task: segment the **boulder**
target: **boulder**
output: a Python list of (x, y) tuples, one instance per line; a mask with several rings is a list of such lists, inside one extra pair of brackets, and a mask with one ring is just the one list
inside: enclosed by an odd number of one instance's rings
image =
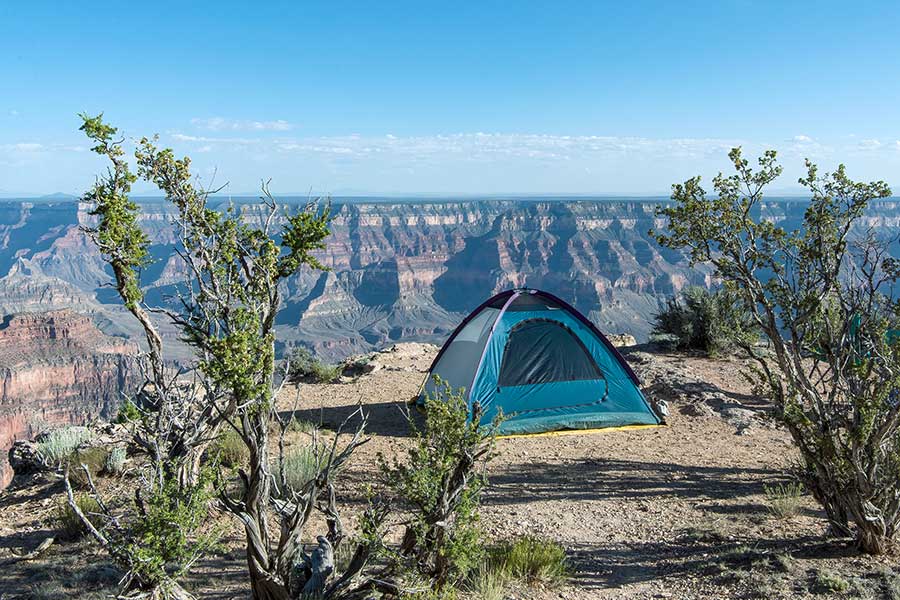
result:
[(48, 467), (39, 453), (37, 443), (25, 440), (21, 440), (14, 443), (8, 453), (8, 461), (12, 469), (15, 476), (24, 476), (48, 470)]
[(383, 365), (375, 361), (376, 354), (373, 353), (362, 356), (349, 358), (341, 366), (341, 376), (354, 379), (367, 374), (373, 373), (381, 369)]
[(638, 345), (636, 339), (630, 334), (623, 333), (621, 334), (610, 334), (606, 335), (607, 339), (611, 342), (613, 346), (618, 347), (626, 347)]

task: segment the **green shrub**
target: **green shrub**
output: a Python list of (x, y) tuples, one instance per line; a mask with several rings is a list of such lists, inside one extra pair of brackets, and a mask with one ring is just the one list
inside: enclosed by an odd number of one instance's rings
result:
[(847, 592), (850, 588), (850, 582), (837, 573), (826, 569), (818, 570), (815, 577), (815, 591), (822, 594), (831, 593), (840, 593)]
[(488, 426), (480, 424), (482, 412), (477, 404), (470, 415), (464, 395), (436, 377), (436, 392), (427, 397), (424, 407), (424, 429), (420, 427), (413, 418), (409, 419), (412, 441), (405, 461), (394, 460), (391, 465), (379, 457), (388, 486), (411, 513), (400, 554), (417, 559), (412, 567), (419, 575), (431, 579), (433, 590), (445, 590), (453, 587), (483, 562), (485, 551), (480, 523), (480, 507), (482, 490), (486, 484), (485, 465), (492, 455), (499, 418)]
[(288, 358), (290, 380), (297, 382), (316, 383), (332, 383), (340, 378), (342, 369), (341, 365), (330, 365), (315, 357), (309, 349), (301, 346), (294, 349)]
[(142, 498), (137, 518), (130, 523), (129, 537), (122, 540), (124, 553), (128, 556), (134, 573), (146, 582), (157, 583), (179, 579), (197, 558), (218, 547), (220, 528), (209, 526), (209, 506), (216, 496), (216, 491), (213, 485), (214, 473), (208, 469), (204, 469), (197, 484), (183, 485), (174, 477), (167, 475), (161, 485)]
[[(61, 500), (57, 506), (55, 518), (55, 522), (62, 538), (68, 540), (76, 540), (81, 538), (87, 534), (87, 528), (80, 518), (71, 507), (66, 500)], [(84, 494), (75, 496), (75, 503), (90, 521), (92, 514), (100, 513), (100, 507), (97, 501), (92, 497)]]
[(79, 426), (71, 426), (52, 430), (37, 444), (37, 452), (48, 465), (55, 466), (62, 466), (78, 447), (91, 440), (92, 435), (89, 429)]
[(342, 365), (330, 365), (322, 362), (318, 362), (313, 365), (312, 372), (313, 381), (317, 383), (333, 383), (340, 379), (342, 370)]
[(798, 482), (780, 484), (769, 486), (764, 486), (764, 490), (770, 511), (777, 517), (782, 518), (788, 518), (798, 514), (802, 504), (802, 497), (804, 490), (803, 486)]
[(759, 337), (750, 319), (749, 313), (741, 308), (736, 296), (723, 289), (711, 291), (701, 287), (692, 286), (684, 289), (680, 296), (669, 298), (661, 312), (656, 315), (652, 334), (654, 340), (668, 343), (678, 350), (694, 350), (703, 352), (711, 356), (727, 355), (735, 350), (739, 344), (753, 344)]
[(284, 463), (282, 466), (287, 489), (285, 493), (298, 492), (310, 481), (318, 474), (319, 464), (314, 449), (307, 446), (301, 446), (287, 450), (284, 457)]
[(248, 463), (249, 459), (249, 450), (240, 434), (228, 426), (219, 436), (212, 449), (212, 454), (218, 457), (220, 464), (226, 467), (233, 468), (241, 467)]
[(141, 414), (136, 405), (128, 398), (121, 406), (114, 420), (115, 423), (119, 424), (123, 424), (134, 421), (140, 420)]
[(517, 579), (529, 583), (538, 582), (548, 585), (556, 585), (562, 583), (569, 575), (570, 570), (564, 548), (555, 541), (546, 540), (531, 536), (522, 536), (502, 544), (491, 552), (492, 562), (496, 565), (496, 569), (510, 578)]
[(120, 446), (112, 447), (106, 457), (104, 468), (105, 473), (112, 476), (121, 475), (124, 471), (125, 464), (127, 457), (126, 449)]

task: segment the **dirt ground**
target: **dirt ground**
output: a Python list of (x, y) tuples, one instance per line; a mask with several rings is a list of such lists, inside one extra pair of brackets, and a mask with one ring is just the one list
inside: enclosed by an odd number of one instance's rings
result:
[[(751, 396), (739, 362), (647, 353), (639, 349), (626, 353), (652, 394), (669, 394), (669, 426), (647, 429), (501, 439), (490, 467), (483, 521), (489, 539), (495, 540), (528, 533), (556, 540), (565, 546), (574, 575), (567, 583), (554, 589), (526, 588), (511, 590), (509, 598), (539, 600), (589, 598), (765, 598), (840, 597), (900, 599), (900, 565), (896, 557), (876, 559), (858, 554), (847, 540), (826, 540), (826, 522), (812, 499), (804, 496), (796, 515), (775, 517), (764, 487), (782, 483), (795, 455), (788, 435), (767, 420), (765, 403)], [(53, 532), (52, 513), (59, 494), (60, 484), (44, 480), (0, 495), (0, 600), (19, 598), (102, 598), (115, 583), (117, 574), (104, 565), (104, 557), (88, 542), (55, 544), (44, 556), (32, 561), (17, 561), (13, 553), (30, 550)], [(362, 403), (368, 412), (371, 441), (361, 449), (344, 478), (348, 513), (361, 506), (363, 487), (377, 479), (376, 455), (400, 453), (409, 439), (400, 403), (414, 396), (437, 349), (419, 344), (401, 344), (376, 356), (380, 369), (349, 383), (300, 386), (297, 417), (333, 430)], [(238, 529), (229, 523), (228, 552), (205, 562), (187, 584), (201, 599), (247, 598)], [(284, 389), (281, 402), (285, 411), (292, 406), (298, 390)], [(118, 481), (105, 484), (113, 488), (126, 484)], [(668, 385), (675, 378), (681, 387)]]

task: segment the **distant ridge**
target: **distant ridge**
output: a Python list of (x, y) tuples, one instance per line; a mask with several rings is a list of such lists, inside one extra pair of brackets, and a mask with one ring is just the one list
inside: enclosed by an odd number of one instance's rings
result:
[(56, 192), (50, 194), (39, 196), (38, 199), (45, 200), (76, 200), (80, 197), (72, 194), (60, 192)]

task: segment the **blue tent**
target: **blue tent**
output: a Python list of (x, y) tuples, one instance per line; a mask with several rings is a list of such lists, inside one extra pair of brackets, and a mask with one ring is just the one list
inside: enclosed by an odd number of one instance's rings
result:
[(551, 294), (539, 290), (517, 289), (503, 292), (486, 301), (464, 320), (451, 335), (433, 362), (419, 399), (435, 392), (434, 374), (449, 383), (453, 389), (463, 388), (470, 409), (477, 401), (484, 409), (483, 423), (490, 422), (501, 409), (504, 416), (500, 434), (526, 434), (569, 429), (588, 429), (629, 425), (656, 425), (660, 422), (639, 389), (637, 377), (619, 353), (595, 326), (574, 308)]

